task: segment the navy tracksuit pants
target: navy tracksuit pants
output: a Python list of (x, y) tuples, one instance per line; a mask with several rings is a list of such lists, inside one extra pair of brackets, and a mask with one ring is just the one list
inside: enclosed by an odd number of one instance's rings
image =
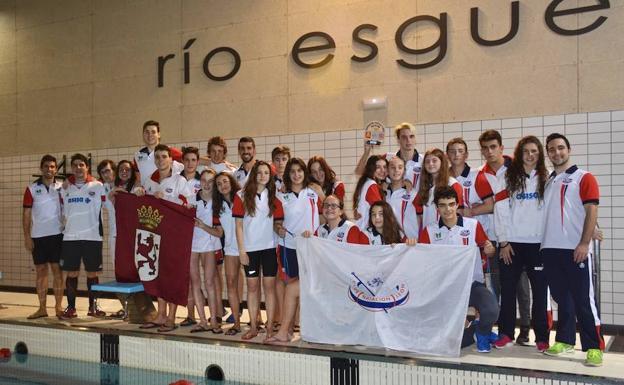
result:
[(510, 244), (515, 253), (512, 257), (512, 263), (507, 265), (500, 259), (501, 297), (501, 304), (499, 322), (499, 331), (514, 340), (516, 313), (516, 298), (518, 283), (522, 273), (525, 268), (531, 285), (532, 297), (532, 304), (531, 323), (536, 335), (536, 342), (549, 342), (549, 335), (547, 313), (547, 282), (538, 243), (521, 243), (511, 242)]
[(576, 329), (576, 323), (578, 319), (582, 348), (583, 352), (589, 349), (604, 349), (604, 341), (601, 334), (598, 310), (595, 304), (592, 277), (592, 254), (582, 263), (575, 263), (573, 256), (574, 250), (564, 249), (542, 249), (541, 253), (551, 294), (558, 305), (558, 321), (556, 337), (555, 341), (575, 345)]

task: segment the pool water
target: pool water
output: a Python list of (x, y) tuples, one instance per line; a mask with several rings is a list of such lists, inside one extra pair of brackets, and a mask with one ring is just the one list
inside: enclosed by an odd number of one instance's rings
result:
[(130, 368), (114, 365), (84, 362), (80, 361), (32, 355), (13, 355), (10, 360), (0, 362), (0, 385), (167, 385), (183, 379), (197, 385), (226, 385), (243, 384), (239, 382), (223, 381), (210, 381), (201, 377), (172, 373)]

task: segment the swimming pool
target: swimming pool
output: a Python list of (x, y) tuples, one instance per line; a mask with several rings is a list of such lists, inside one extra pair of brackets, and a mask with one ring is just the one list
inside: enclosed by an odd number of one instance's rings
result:
[(223, 381), (210, 381), (202, 377), (140, 369), (129, 368), (116, 365), (92, 363), (80, 361), (33, 355), (17, 355), (13, 354), (8, 362), (0, 362), (0, 384), (5, 385), (119, 385), (167, 385), (183, 379), (197, 385), (221, 384), (226, 385), (243, 384), (239, 382)]

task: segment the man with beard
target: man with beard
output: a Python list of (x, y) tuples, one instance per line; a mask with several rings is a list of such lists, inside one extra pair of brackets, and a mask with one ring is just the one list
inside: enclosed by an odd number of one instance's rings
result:
[(577, 167), (570, 159), (570, 143), (566, 137), (555, 132), (546, 138), (546, 150), (554, 169), (547, 183), (544, 195), (545, 213), (545, 228), (541, 244), (541, 252), (547, 280), (553, 297), (558, 305), (558, 320), (555, 344), (543, 353), (552, 356), (560, 356), (574, 351), (577, 319), (579, 324), (582, 350), (587, 352), (585, 366), (602, 366), (604, 343), (600, 330), (601, 323), (595, 302), (592, 278), (592, 254), (590, 244), (597, 221), (600, 194), (598, 182), (592, 174)]
[(257, 161), (256, 156), (256, 148), (254, 139), (250, 137), (246, 136), (239, 139), (238, 145), (238, 149), (239, 155), (242, 161), (241, 166), (235, 171), (234, 175), (238, 182), (241, 187), (245, 185), (250, 171)]
[(59, 194), (61, 183), (56, 180), (57, 166), (56, 158), (51, 155), (45, 155), (41, 160), (40, 165), (41, 177), (27, 187), (24, 194), (23, 203), (23, 226), (25, 247), (32, 255), (36, 270), (36, 287), (39, 300), (39, 309), (34, 313), (28, 316), (29, 320), (48, 316), (46, 306), (48, 283), (48, 272), (50, 267), (53, 274), (53, 285), (56, 302), (56, 315), (60, 316), (62, 312), (62, 297), (63, 293), (62, 280), (62, 274), (59, 265), (63, 237), (62, 232), (63, 227), (61, 215), (61, 208)]

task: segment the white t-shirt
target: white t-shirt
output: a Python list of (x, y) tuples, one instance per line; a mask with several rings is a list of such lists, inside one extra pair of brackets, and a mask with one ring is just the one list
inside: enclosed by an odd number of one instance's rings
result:
[(90, 241), (102, 241), (102, 224), (101, 211), (102, 205), (106, 200), (106, 194), (103, 184), (89, 175), (84, 184), (79, 187), (76, 185), (73, 176), (68, 179), (69, 183), (67, 189), (61, 190), (61, 196), (65, 221), (64, 237), (63, 241), (77, 241), (81, 240)]
[(599, 204), (600, 195), (598, 182), (592, 174), (574, 165), (558, 175), (553, 172), (546, 186), (545, 195), (545, 223), (544, 232), (540, 248), (552, 248), (573, 250), (580, 244), (586, 214), (584, 204)]
[[(192, 252), (198, 253), (215, 251), (221, 249), (221, 243), (219, 238), (212, 235), (195, 225), (193, 233), (192, 246)], [(196, 217), (209, 226), (214, 226), (219, 223), (214, 223), (212, 204), (212, 200), (204, 201), (198, 192), (194, 197), (192, 203), (196, 208)]]
[(236, 228), (235, 219), (232, 214), (232, 208), (228, 202), (224, 200), (222, 205), (222, 209), (220, 213), (213, 213), (214, 218), (213, 223), (222, 227), (224, 232), (224, 255), (237, 256), (239, 255), (236, 233)]
[(247, 181), (249, 174), (244, 167), (243, 163), (234, 173), (234, 175), (240, 187), (243, 188), (245, 185)]
[(61, 212), (60, 191), (62, 183), (55, 180), (51, 183), (49, 187), (44, 184), (41, 177), (27, 187), (24, 193), (23, 204), (23, 208), (31, 208), (32, 227), (31, 228), (31, 238), (37, 238), (61, 234), (63, 230)]
[[(466, 164), (463, 171), (459, 176), (455, 177), (462, 188), (462, 194), (464, 206), (470, 208), (477, 204), (482, 204), (486, 199), (490, 198), (494, 199), (494, 193), (484, 173), (481, 173), (479, 169), (472, 169)], [(473, 218), (479, 221), (490, 238), (495, 238), (493, 230), (492, 218), (492, 214), (476, 215)]]
[(248, 214), (244, 208), (243, 201), (243, 191), (238, 191), (234, 197), (232, 213), (233, 217), (243, 219), (243, 230), (245, 251), (260, 251), (275, 248), (276, 246), (274, 235), (273, 224), (274, 220), (284, 220), (284, 214), (281, 202), (276, 196), (274, 199), (275, 207), (275, 211), (271, 214), (268, 201), (268, 190), (264, 189), (261, 194), (256, 194), (255, 200), (256, 208), (254, 216)]
[[(414, 150), (414, 154), (412, 158), (405, 162), (405, 174), (404, 179), (412, 183), (413, 188), (417, 190), (418, 185), (422, 167), (422, 163), (424, 159), (423, 155), (419, 154), (417, 150)], [(395, 153), (386, 153), (385, 157), (388, 161), (394, 157), (400, 157), (400, 150)]]
[(116, 225), (115, 208), (113, 202), (109, 198), (109, 194), (114, 188), (114, 186), (108, 183), (103, 184), (106, 196), (106, 200), (103, 205), (106, 210), (108, 214), (109, 237), (116, 237)]
[(369, 225), (369, 213), (371, 205), (375, 202), (383, 199), (379, 186), (373, 179), (368, 178), (368, 179), (363, 185), (360, 194), (357, 209), (358, 214), (360, 215), (360, 219), (357, 220), (356, 223), (360, 230), (365, 230)]
[(159, 171), (157, 170), (148, 178), (143, 186), (147, 194), (154, 195), (158, 192), (162, 192), (164, 195), (163, 199), (178, 204), (186, 204), (191, 201), (193, 195), (189, 189), (187, 180), (178, 173), (173, 172), (167, 177), (160, 181), (159, 180)]
[[(504, 189), (505, 184), (504, 180), (507, 169), (510, 165), (512, 160), (509, 156), (504, 156), (504, 163), (496, 172), (486, 163), (479, 169), (489, 184), (491, 189), (495, 196), (495, 201), (501, 199), (496, 197), (497, 194), (505, 194)], [(493, 240), (498, 240), (498, 232), (495, 227), (493, 214), (487, 214), (490, 226), (487, 229), (489, 238)], [(477, 182), (478, 184), (481, 177), (478, 177)]]
[(540, 243), (543, 235), (544, 213), (545, 215), (544, 201), (539, 199), (539, 177), (534, 169), (526, 179), (524, 192), (517, 191), (512, 194), (508, 191), (505, 180), (503, 180), (505, 190), (505, 194), (499, 194), (494, 213), (495, 226), (498, 230), (499, 238), (500, 242), (508, 241), (522, 243)]
[[(427, 226), (421, 233), (419, 239), (419, 243), (427, 244), (450, 245), (481, 247), (488, 241), (487, 235), (478, 221), (472, 218), (466, 218), (458, 215), (457, 224), (451, 228), (446, 227), (441, 219), (438, 223), (433, 223)], [(482, 262), (482, 258), (475, 259), (473, 275), (473, 281), (484, 282)]]
[[(434, 198), (434, 186), (432, 186), (429, 191), (428, 202), (424, 203), (420, 201), (420, 196), (418, 196), (413, 200), (413, 204), (416, 210), (417, 214), (421, 216), (421, 228), (424, 228), (431, 224), (438, 223), (439, 217), (436, 206), (433, 202)], [(458, 196), (458, 208), (463, 208), (463, 196), (461, 187), (455, 178), (451, 177), (449, 179), (448, 186), (452, 187), (456, 192)]]
[(386, 200), (392, 208), (398, 223), (401, 227), (406, 237), (417, 239), (419, 233), (416, 209), (413, 203), (416, 196), (416, 191), (414, 188), (409, 194), (405, 188), (400, 188), (392, 191), (389, 187), (386, 191)]
[(369, 244), (368, 237), (360, 230), (356, 224), (350, 221), (344, 219), (331, 231), (328, 224), (323, 225), (318, 228), (315, 234), (317, 237), (345, 243), (362, 244)]
[[(187, 182), (188, 188), (190, 193), (194, 196), (201, 190), (201, 184), (200, 180), (201, 176), (200, 172), (196, 171), (194, 177), (190, 179), (187, 180)], [(185, 175), (184, 177), (184, 172), (179, 173), (182, 177), (186, 179)]]
[[(150, 152), (148, 148), (144, 147), (135, 153), (134, 160), (135, 169), (139, 171), (141, 179), (141, 185), (145, 187), (145, 184), (150, 177), (157, 169), (154, 159), (154, 151)], [(184, 167), (180, 162), (182, 159), (182, 153), (176, 148), (170, 146), (171, 154), (173, 159), (172, 168), (173, 172), (178, 174), (183, 171)]]
[(284, 215), (284, 220), (283, 225), (287, 232), (284, 238), (278, 238), (279, 245), (292, 249), (296, 249), (296, 241), (295, 237), (301, 235), (305, 230), (314, 233), (320, 224), (319, 218), (320, 202), (318, 194), (312, 188), (304, 188), (298, 193), (291, 192), (283, 193), (279, 192), (276, 194), (282, 204)]

